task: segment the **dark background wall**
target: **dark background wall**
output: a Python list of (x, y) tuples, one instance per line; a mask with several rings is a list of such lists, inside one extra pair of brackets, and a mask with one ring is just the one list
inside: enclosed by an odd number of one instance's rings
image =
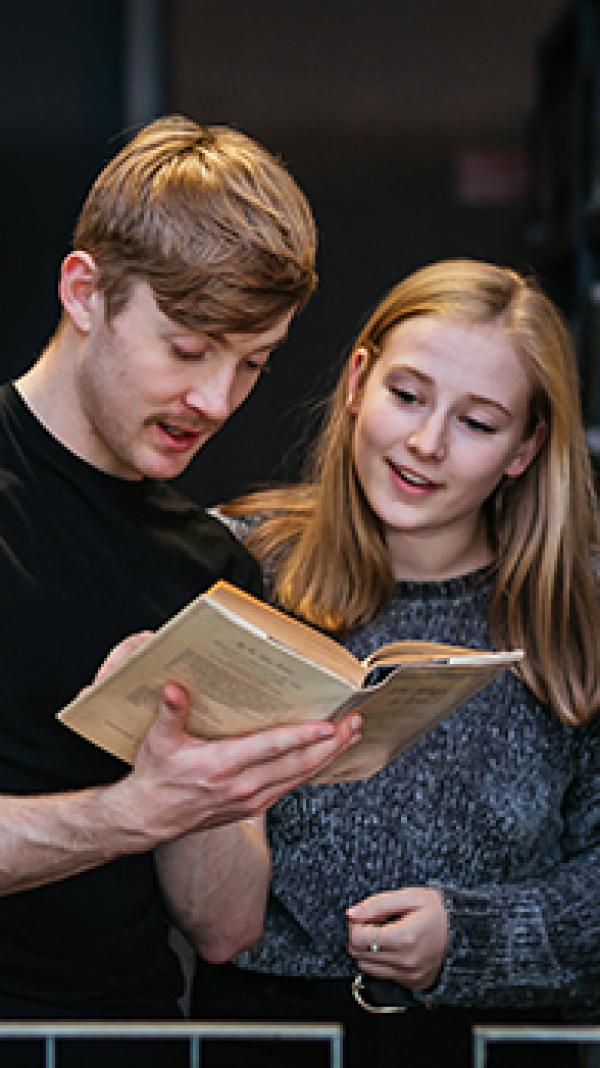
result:
[(5, 211), (1, 252), (4, 334), (1, 379), (15, 375), (33, 360), (57, 318), (56, 284), (58, 264), (67, 247), (74, 218), (91, 178), (135, 126), (161, 111), (182, 111), (201, 121), (227, 123), (246, 130), (284, 158), (312, 201), (320, 230), (320, 290), (293, 329), (289, 345), (276, 357), (273, 372), (227, 428), (209, 445), (182, 482), (189, 493), (206, 503), (222, 499), (262, 480), (294, 476), (314, 426), (314, 403), (327, 392), (362, 317), (396, 279), (415, 267), (438, 257), (469, 255), (522, 266), (545, 268), (536, 253), (529, 191), (531, 124), (539, 89), (538, 50), (567, 6), (562, 0), (446, 0), (397, 0), (287, 3), (199, 0), (107, 0), (93, 5), (31, 3), (2, 7), (0, 53), (5, 88), (0, 97)]
[(59, 260), (68, 248), (72, 225), (86, 188), (100, 165), (112, 154), (110, 140), (122, 125), (121, 75), (123, 59), (122, 4), (109, 0), (97, 5), (25, 3), (3, 4), (0, 15), (0, 66), (2, 82), (0, 97), (0, 178), (3, 194), (1, 257), (3, 340), (1, 378), (6, 379), (28, 364), (45, 341), (57, 318), (56, 280)]

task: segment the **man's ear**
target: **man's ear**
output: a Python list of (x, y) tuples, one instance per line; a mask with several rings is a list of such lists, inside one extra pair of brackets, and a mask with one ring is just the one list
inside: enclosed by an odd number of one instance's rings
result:
[(354, 351), (350, 359), (348, 379), (348, 392), (346, 402), (346, 407), (353, 414), (357, 414), (359, 406), (359, 399), (364, 380), (369, 359), (369, 354), (367, 348), (359, 348)]
[(98, 284), (98, 268), (93, 258), (87, 253), (81, 250), (75, 250), (66, 256), (61, 266), (59, 289), (60, 300), (64, 310), (76, 328), (84, 333), (89, 333), (93, 314), (98, 304), (99, 295)]
[(545, 422), (540, 420), (530, 435), (522, 441), (504, 473), (508, 478), (516, 478), (523, 474), (533, 461), (539, 452), (547, 437), (547, 426)]

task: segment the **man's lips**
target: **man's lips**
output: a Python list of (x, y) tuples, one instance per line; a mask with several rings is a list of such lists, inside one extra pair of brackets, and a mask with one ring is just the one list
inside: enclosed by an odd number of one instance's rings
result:
[(205, 440), (213, 434), (217, 428), (212, 425), (193, 426), (185, 425), (165, 419), (156, 419), (155, 423), (160, 434), (161, 440), (167, 441), (172, 448), (187, 449), (196, 445), (201, 441)]
[(191, 428), (161, 420), (158, 425), (164, 430), (176, 438), (192, 437), (196, 437), (202, 432), (200, 428)]

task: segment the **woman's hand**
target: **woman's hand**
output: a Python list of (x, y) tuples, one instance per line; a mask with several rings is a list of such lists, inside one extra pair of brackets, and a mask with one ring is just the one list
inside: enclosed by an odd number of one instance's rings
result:
[(372, 895), (347, 910), (349, 921), (349, 942), (348, 951), (356, 960), (360, 970), (375, 977), (391, 979), (409, 989), (421, 991), (433, 987), (438, 977), (448, 948), (448, 918), (441, 894), (437, 890), (426, 887), (413, 887)]

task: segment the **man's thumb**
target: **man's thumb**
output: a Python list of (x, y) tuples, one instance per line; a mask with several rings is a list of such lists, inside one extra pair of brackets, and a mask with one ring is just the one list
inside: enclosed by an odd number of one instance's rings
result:
[(168, 683), (163, 686), (160, 696), (158, 712), (159, 718), (165, 726), (169, 724), (184, 729), (189, 709), (189, 698), (186, 691), (176, 683)]

